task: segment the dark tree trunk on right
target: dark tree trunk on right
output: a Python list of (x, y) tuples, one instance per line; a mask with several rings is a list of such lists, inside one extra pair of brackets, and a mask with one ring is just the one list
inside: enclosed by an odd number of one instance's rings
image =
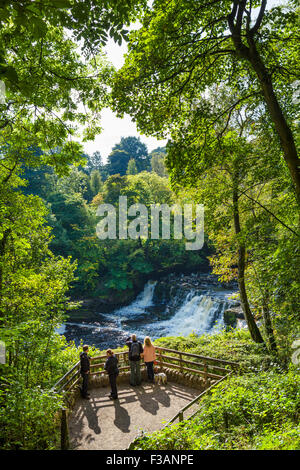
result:
[[(245, 260), (246, 252), (245, 243), (238, 239), (238, 283), (241, 303), (243, 311), (248, 327), (251, 336), (253, 340), (257, 343), (265, 343), (262, 337), (259, 329), (257, 326), (251, 311), (248, 299), (245, 283)], [(238, 201), (238, 190), (234, 181), (233, 198), (234, 222), (234, 226), (236, 235), (240, 235), (241, 231), (239, 212)]]

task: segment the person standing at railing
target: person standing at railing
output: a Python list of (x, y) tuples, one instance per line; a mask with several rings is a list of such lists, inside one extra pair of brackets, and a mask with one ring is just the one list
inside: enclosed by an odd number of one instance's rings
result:
[(130, 335), (132, 336), (126, 339), (126, 344), (129, 348), (129, 360), (131, 372), (130, 377), (130, 383), (132, 386), (141, 385), (141, 374), (140, 367), (141, 353), (143, 353), (143, 347), (141, 343), (137, 339), (135, 334)]
[(111, 387), (111, 393), (109, 396), (110, 399), (118, 399), (117, 387), (116, 382), (117, 377), (119, 374), (118, 364), (118, 360), (111, 349), (106, 350), (107, 358), (104, 368), (107, 372), (109, 376), (109, 379)]
[(154, 362), (156, 359), (155, 347), (153, 345), (149, 336), (146, 336), (144, 340), (144, 344), (143, 348), (144, 350), (142, 355), (144, 359), (147, 369), (147, 371), (148, 381), (154, 383)]
[(90, 369), (90, 358), (87, 353), (88, 353), (88, 349), (89, 349), (87, 345), (83, 345), (83, 350), (80, 354), (80, 373), (83, 379), (82, 384), (81, 392), (82, 398), (89, 399), (88, 388), (88, 384)]

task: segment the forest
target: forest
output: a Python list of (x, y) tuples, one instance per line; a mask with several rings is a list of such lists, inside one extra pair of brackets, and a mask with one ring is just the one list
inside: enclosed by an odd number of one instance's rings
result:
[[(104, 304), (121, 304), (133, 298), (145, 283), (147, 277), (182, 267), (190, 269), (207, 264), (204, 250), (192, 254), (185, 250), (183, 240), (152, 240), (150, 236), (148, 240), (99, 240), (96, 233), (97, 218), (96, 211), (99, 204), (106, 203), (113, 204), (117, 209), (119, 202), (119, 196), (127, 196), (127, 204), (143, 203), (148, 209), (152, 203), (161, 204), (170, 204), (180, 200), (171, 189), (167, 176), (167, 171), (164, 163), (166, 154), (165, 148), (158, 148), (149, 153), (145, 144), (135, 137), (124, 137), (113, 149), (106, 164), (102, 163), (100, 152), (95, 152), (92, 156), (82, 154), (86, 162), (84, 166), (70, 167), (68, 175), (59, 177), (54, 173), (52, 166), (33, 168), (28, 166), (23, 169), (22, 178), (25, 185), (22, 192), (28, 196), (38, 196), (48, 209), (46, 224), (52, 229), (49, 247), (53, 254), (71, 258), (76, 264), (75, 275), (76, 279), (70, 287), (70, 293), (73, 298), (90, 297), (103, 300)], [(186, 199), (181, 198), (181, 204)]]
[[(300, 188), (299, 143), (300, 69), (299, 6), (296, 0), (277, 2), (270, 0), (58, 0), (4, 0), (0, 6), (0, 350), (0, 450), (57, 450), (59, 439), (55, 418), (63, 403), (63, 396), (52, 391), (53, 384), (77, 361), (81, 349), (56, 331), (76, 313), (82, 300), (91, 299), (107, 313), (113, 306), (130, 304), (143, 289), (147, 281), (174, 272), (211, 272), (224, 284), (235, 283), (247, 328), (226, 330), (218, 334), (157, 338), (155, 344), (183, 351), (239, 361), (243, 371), (229, 378), (222, 393), (219, 388), (205, 398), (196, 418), (143, 436), (135, 449), (196, 450), (300, 450), (300, 342), (300, 263), (299, 222)], [(105, 203), (118, 207), (119, 196), (127, 196), (129, 204), (204, 204), (205, 214), (205, 243), (200, 251), (186, 251), (184, 239), (99, 240), (96, 233), (98, 205)], [(124, 135), (104, 160), (99, 150), (87, 155), (83, 146), (102, 132), (101, 112), (108, 107), (120, 118), (130, 116), (141, 136)], [(123, 66), (115, 68), (103, 50), (109, 40), (128, 45)], [(149, 151), (142, 136), (151, 136), (168, 143)], [(91, 356), (100, 352), (91, 344)]]

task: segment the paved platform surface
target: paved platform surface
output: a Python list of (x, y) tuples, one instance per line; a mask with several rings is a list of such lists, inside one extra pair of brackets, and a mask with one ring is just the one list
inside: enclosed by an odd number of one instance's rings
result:
[[(134, 387), (122, 384), (118, 388), (118, 400), (113, 401), (108, 398), (110, 391), (109, 387), (94, 388), (89, 391), (91, 396), (90, 400), (78, 399), (69, 420), (70, 448), (84, 450), (119, 450), (126, 449), (142, 428), (146, 432), (160, 429), (184, 406), (195, 397), (200, 394), (200, 390), (192, 389), (172, 382), (165, 385), (157, 385), (144, 383), (140, 386)], [(190, 408), (190, 413), (194, 412), (197, 405)], [(190, 414), (186, 411), (185, 418)]]

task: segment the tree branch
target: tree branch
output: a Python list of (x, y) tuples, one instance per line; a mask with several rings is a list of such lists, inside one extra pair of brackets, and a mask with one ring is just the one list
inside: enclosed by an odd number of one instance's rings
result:
[(252, 37), (256, 34), (261, 25), (265, 12), (267, 1), (268, 0), (262, 0), (260, 11), (255, 24), (250, 30), (249, 33), (251, 36)]
[(295, 235), (298, 237), (300, 237), (300, 235), (291, 228), (288, 226), (283, 222), (273, 213), (267, 208), (261, 204), (261, 203), (250, 196), (244, 191), (242, 191), (238, 190), (240, 194), (240, 195), (244, 195), (249, 199), (260, 206), (263, 209), (267, 212), (274, 218), (282, 225)]

